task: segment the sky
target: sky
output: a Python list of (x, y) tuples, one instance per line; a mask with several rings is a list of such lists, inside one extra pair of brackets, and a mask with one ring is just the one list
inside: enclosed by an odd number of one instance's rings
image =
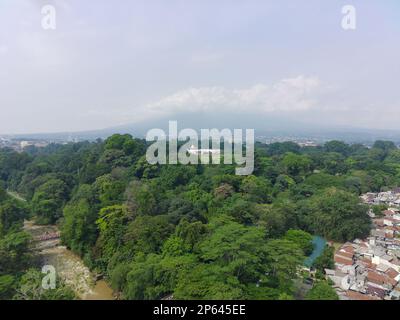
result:
[[(223, 120), (226, 115), (238, 117), (253, 115), (258, 119), (279, 117), (320, 124), (366, 128), (397, 129), (400, 117), (400, 5), (399, 0), (259, 0), (140, 0), (0, 0), (0, 133), (68, 132), (97, 129), (152, 120), (162, 117), (173, 119), (182, 114), (195, 116), (201, 114)], [(342, 28), (342, 7), (351, 4), (356, 10), (356, 29), (346, 30)], [(42, 27), (43, 5), (53, 5), (56, 13), (56, 28), (48, 30)]]

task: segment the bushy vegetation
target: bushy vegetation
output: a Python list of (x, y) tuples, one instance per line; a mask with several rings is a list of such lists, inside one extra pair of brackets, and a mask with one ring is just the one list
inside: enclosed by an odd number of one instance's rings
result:
[(309, 300), (339, 300), (339, 298), (334, 289), (325, 281), (321, 281), (321, 282), (316, 283), (312, 288), (307, 294), (306, 299)]
[[(321, 147), (300, 147), (293, 143), (256, 144), (255, 170), (253, 175), (244, 177), (234, 175), (234, 166), (226, 165), (148, 165), (145, 158), (146, 143), (127, 135), (114, 135), (105, 141), (87, 142), (63, 145), (51, 145), (42, 149), (32, 148), (21, 154), (6, 149), (0, 150), (0, 178), (4, 187), (18, 192), (28, 199), (28, 212), (21, 213), (18, 205), (3, 199), (0, 209), (0, 260), (0, 294), (8, 294), (18, 273), (26, 269), (24, 256), (28, 242), (19, 229), (24, 215), (33, 215), (39, 224), (57, 223), (61, 226), (63, 243), (82, 257), (89, 267), (105, 275), (113, 287), (124, 299), (157, 299), (171, 294), (177, 299), (290, 299), (293, 295), (293, 281), (298, 267), (312, 250), (311, 235), (320, 235), (329, 240), (344, 241), (366, 236), (370, 229), (370, 219), (366, 213), (368, 208), (360, 203), (358, 196), (363, 192), (384, 190), (400, 185), (400, 151), (390, 142), (379, 141), (371, 148), (332, 141)], [(317, 268), (329, 267), (329, 251), (317, 261)], [(317, 297), (328, 291), (323, 283), (310, 293), (310, 298)], [(18, 261), (13, 262), (7, 255), (18, 250)], [(7, 197), (3, 189), (0, 196)]]
[(75, 298), (75, 294), (60, 281), (58, 283), (55, 289), (46, 290), (42, 288), (42, 279), (44, 275), (39, 270), (39, 261), (32, 252), (31, 247), (31, 236), (22, 229), (24, 219), (29, 216), (29, 207), (22, 202), (9, 197), (4, 189), (0, 186), (0, 299), (44, 300), (50, 300), (71, 299)]

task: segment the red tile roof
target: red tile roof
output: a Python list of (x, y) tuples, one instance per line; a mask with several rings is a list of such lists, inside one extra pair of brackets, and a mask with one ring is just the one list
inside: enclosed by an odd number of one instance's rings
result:
[(393, 279), (397, 277), (399, 274), (395, 269), (391, 268), (390, 268), (384, 273), (387, 275), (391, 278)]
[(355, 251), (354, 247), (351, 245), (343, 245), (339, 250), (339, 251), (343, 251), (349, 253), (354, 253)]
[(368, 281), (373, 282), (371, 283), (380, 284), (378, 285), (384, 284), (386, 279), (385, 278), (384, 276), (377, 273), (373, 271), (369, 271), (367, 277)]
[(378, 226), (379, 226), (383, 227), (384, 225), (383, 219), (374, 219), (373, 222)]
[(394, 279), (388, 276), (387, 275), (385, 283), (388, 284), (389, 284), (394, 287), (395, 286), (397, 285), (397, 281)]
[(338, 251), (336, 254), (336, 255), (347, 258), (352, 259), (354, 257), (354, 253), (341, 251)]
[(382, 212), (384, 213), (382, 214), (386, 215), (390, 215), (391, 216), (395, 214), (395, 212), (391, 210), (386, 210)]
[(336, 254), (334, 258), (334, 261), (337, 263), (347, 265), (353, 265), (353, 260), (349, 258), (340, 256)]
[(346, 292), (347, 297), (348, 297), (352, 300), (378, 300), (378, 298), (367, 295), (357, 292), (349, 290), (349, 291)]
[[(382, 274), (384, 275), (378, 274), (379, 273), (373, 271), (369, 271), (367, 277), (368, 281), (380, 285), (385, 284), (393, 286), (396, 286), (397, 282), (394, 278), (391, 277), (387, 274)], [(396, 271), (392, 269), (395, 273)]]
[(363, 258), (359, 260), (368, 268), (373, 269), (377, 268), (376, 267), (376, 264), (373, 264), (372, 261), (365, 258)]

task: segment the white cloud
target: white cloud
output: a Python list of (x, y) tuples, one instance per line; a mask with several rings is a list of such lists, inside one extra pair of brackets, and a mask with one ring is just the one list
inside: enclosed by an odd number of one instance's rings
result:
[(149, 114), (167, 115), (182, 112), (230, 112), (267, 113), (279, 111), (287, 112), (308, 110), (316, 106), (317, 98), (320, 92), (321, 86), (319, 79), (315, 77), (299, 76), (295, 78), (284, 79), (272, 85), (260, 84), (255, 85), (249, 88), (239, 89), (229, 89), (222, 87), (211, 87), (191, 88), (174, 93), (146, 106), (146, 109)]

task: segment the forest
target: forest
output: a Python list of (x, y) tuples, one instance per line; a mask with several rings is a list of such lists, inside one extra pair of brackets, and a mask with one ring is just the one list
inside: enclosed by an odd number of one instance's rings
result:
[[(287, 300), (296, 298), (295, 280), (300, 277), (298, 269), (313, 249), (311, 241), (314, 234), (339, 243), (368, 236), (372, 222), (367, 214), (368, 207), (360, 202), (359, 196), (365, 192), (387, 190), (400, 186), (400, 150), (391, 141), (377, 141), (369, 148), (359, 144), (349, 145), (340, 141), (331, 141), (317, 147), (302, 147), (292, 142), (267, 144), (257, 143), (255, 149), (255, 169), (252, 176), (236, 176), (234, 165), (151, 165), (146, 161), (145, 154), (148, 143), (128, 135), (115, 134), (104, 141), (52, 144), (44, 148), (28, 147), (21, 153), (8, 149), (0, 149), (0, 299), (75, 299), (74, 293), (61, 281), (55, 290), (41, 290), (40, 270), (37, 259), (30, 249), (30, 237), (22, 228), (24, 219), (33, 219), (38, 224), (57, 224), (61, 231), (61, 242), (82, 258), (87, 266), (104, 277), (121, 299), (160, 299), (170, 296), (174, 299), (260, 299)], [(332, 265), (333, 251), (328, 246), (314, 266), (319, 271), (321, 280), (308, 292), (306, 299), (338, 299), (329, 283), (323, 280), (323, 269)], [(26, 204), (11, 197), (6, 191), (16, 192), (27, 200)]]

